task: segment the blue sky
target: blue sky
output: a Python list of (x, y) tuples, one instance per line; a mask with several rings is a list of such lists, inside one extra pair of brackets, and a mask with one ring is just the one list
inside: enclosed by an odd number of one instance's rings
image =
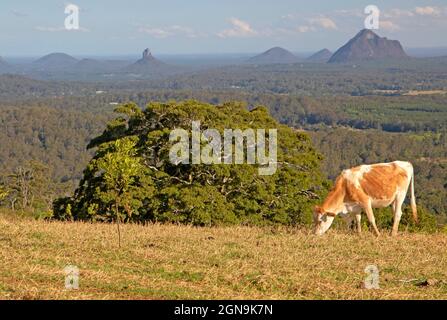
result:
[[(325, 47), (334, 50), (343, 44), (363, 27), (366, 15), (362, 12), (367, 5), (375, 5), (381, 10), (379, 35), (400, 40), (405, 47), (436, 47), (447, 46), (447, 1), (443, 0), (392, 0), (385, 1), (367, 0), (324, 1), (276, 0), (163, 0), (75, 0), (71, 1), (49, 0), (30, 1), (16, 0), (2, 0), (0, 4), (0, 56), (19, 55), (23, 56), (40, 55), (52, 52), (65, 52), (76, 55), (119, 55), (139, 53), (146, 47), (159, 54), (222, 53), (249, 53), (263, 51), (274, 46), (282, 46), (293, 51), (314, 51)], [(64, 29), (65, 6), (71, 3), (80, 7), (80, 29), (76, 31)]]

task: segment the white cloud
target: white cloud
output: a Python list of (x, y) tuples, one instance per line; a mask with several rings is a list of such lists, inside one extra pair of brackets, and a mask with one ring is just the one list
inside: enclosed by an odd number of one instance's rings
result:
[(332, 19), (325, 17), (319, 17), (317, 18), (313, 18), (309, 20), (313, 25), (317, 25), (325, 29), (331, 29), (335, 30), (337, 29), (337, 25), (336, 24)]
[(423, 7), (416, 7), (412, 9), (406, 9), (408, 10), (395, 8), (388, 11), (382, 15), (386, 18), (399, 18), (414, 17), (418, 15), (421, 16), (428, 16), (437, 17), (441, 15), (442, 15), (442, 9), (435, 7), (430, 6), (427, 6)]
[(387, 20), (380, 20), (379, 28), (389, 31), (396, 31), (401, 29), (399, 25), (396, 24), (391, 21)]
[(439, 9), (435, 7), (427, 6), (425, 7), (416, 7), (414, 10), (415, 13), (419, 15), (436, 16), (437, 16), (441, 13)]
[(218, 33), (217, 35), (222, 38), (237, 37), (246, 37), (257, 36), (258, 32), (251, 27), (249, 23), (236, 18), (232, 18), (231, 17), (230, 22), (232, 24), (232, 28), (228, 29), (226, 29)]
[(286, 14), (282, 16), (281, 15), (281, 19), (287, 20), (291, 20), (295, 19), (295, 15), (293, 14)]
[(190, 38), (196, 38), (205, 34), (196, 33), (192, 28), (176, 25), (172, 25), (174, 26), (162, 27), (153, 28), (151, 27), (140, 27), (138, 30), (139, 32), (147, 34), (155, 38), (162, 39), (175, 36), (184, 36)]
[(62, 32), (66, 31), (67, 32), (71, 31), (84, 32), (90, 32), (90, 30), (86, 28), (81, 27), (78, 29), (71, 29), (69, 30), (64, 27), (52, 27), (36, 26), (34, 29), (38, 31), (45, 32)]
[[(283, 28), (283, 30), (287, 30), (289, 34), (304, 33), (312, 32), (316, 31), (321, 28), (331, 30), (337, 30), (338, 27), (334, 20), (325, 16), (322, 16), (310, 18), (303, 17), (305, 16), (298, 17), (298, 15), (289, 14), (281, 17), (282, 19), (291, 20), (303, 20), (308, 23), (296, 26), (292, 26), (289, 24), (288, 28)], [(338, 12), (338, 14), (354, 14), (354, 11), (349, 12), (347, 11)]]
[(383, 16), (383, 17), (388, 18), (393, 18), (408, 17), (412, 17), (415, 15), (413, 11), (411, 10), (405, 10), (394, 8), (389, 11), (384, 13)]
[(441, 25), (446, 26), (447, 10), (443, 11), (442, 7), (426, 6), (424, 7), (414, 7), (410, 9), (402, 9), (396, 8), (385, 11), (382, 13), (380, 21), (380, 28), (392, 32), (396, 31), (411, 30), (417, 28), (429, 28), (438, 29)]
[(311, 26), (304, 25), (302, 26), (297, 27), (296, 31), (300, 33), (306, 33), (308, 32), (315, 31), (315, 28)]
[(145, 28), (143, 27), (139, 29), (139, 32), (145, 33), (156, 38), (163, 39), (161, 38), (166, 38), (172, 35), (171, 33), (164, 29), (160, 28)]
[(26, 17), (29, 15), (25, 13), (17, 10), (12, 10), (11, 12), (14, 16), (19, 17)]

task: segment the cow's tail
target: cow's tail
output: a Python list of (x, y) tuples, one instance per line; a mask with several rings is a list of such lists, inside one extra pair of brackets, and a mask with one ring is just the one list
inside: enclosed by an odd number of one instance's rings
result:
[(415, 197), (414, 178), (414, 172), (412, 169), (411, 184), (410, 182), (411, 200), (411, 206), (413, 219), (415, 223), (418, 223), (418, 219), (417, 208)]

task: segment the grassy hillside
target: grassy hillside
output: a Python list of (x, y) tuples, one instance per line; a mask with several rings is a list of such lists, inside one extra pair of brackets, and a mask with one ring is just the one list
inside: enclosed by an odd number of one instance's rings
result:
[[(3, 214), (0, 218), (0, 299), (192, 299), (365, 299), (447, 299), (447, 239), (446, 235), (402, 234), (396, 239), (386, 235), (376, 240), (368, 231), (361, 236), (339, 231), (332, 231), (324, 237), (314, 237), (309, 230), (236, 227), (220, 228), (198, 228), (168, 225), (122, 225), (123, 247), (118, 248), (116, 225), (103, 224), (69, 223), (36, 221)], [(66, 290), (64, 286), (64, 267), (70, 264), (78, 266), (80, 270), (80, 290)], [(362, 288), (363, 281), (367, 275), (364, 271), (365, 266), (376, 264), (380, 270), (380, 290), (369, 290)]]

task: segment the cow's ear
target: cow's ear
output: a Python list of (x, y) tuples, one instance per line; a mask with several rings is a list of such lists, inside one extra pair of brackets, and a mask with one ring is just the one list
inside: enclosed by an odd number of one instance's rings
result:
[(336, 214), (331, 212), (326, 212), (327, 215), (332, 217), (336, 217)]

